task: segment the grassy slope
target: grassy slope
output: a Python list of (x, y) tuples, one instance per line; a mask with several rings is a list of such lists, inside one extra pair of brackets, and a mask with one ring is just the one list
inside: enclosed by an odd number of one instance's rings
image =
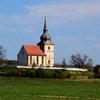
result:
[(0, 100), (63, 100), (67, 98), (67, 100), (96, 100), (100, 100), (100, 82), (94, 81), (78, 81), (68, 80), (52, 79), (43, 79), (21, 78), (0, 78)]

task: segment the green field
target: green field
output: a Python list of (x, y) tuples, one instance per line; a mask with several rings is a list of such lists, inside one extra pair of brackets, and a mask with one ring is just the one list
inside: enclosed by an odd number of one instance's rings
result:
[(88, 80), (90, 81), (84, 81), (72, 80), (68, 80), (52, 79), (44, 79), (28, 78), (9, 78), (1, 77), (0, 80), (0, 100), (100, 100), (100, 81), (92, 80), (94, 81)]

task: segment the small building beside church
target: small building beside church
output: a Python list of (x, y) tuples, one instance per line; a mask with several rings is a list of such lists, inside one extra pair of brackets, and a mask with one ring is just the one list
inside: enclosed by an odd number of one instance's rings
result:
[(44, 24), (43, 33), (40, 37), (40, 42), (36, 44), (38, 45), (22, 45), (22, 46), (17, 56), (18, 60), (18, 65), (25, 66), (33, 66), (31, 65), (36, 64), (38, 66), (44, 66), (53, 67), (54, 63), (54, 45), (52, 41), (51, 42), (51, 37), (48, 33), (48, 31), (46, 23), (46, 18), (45, 16)]

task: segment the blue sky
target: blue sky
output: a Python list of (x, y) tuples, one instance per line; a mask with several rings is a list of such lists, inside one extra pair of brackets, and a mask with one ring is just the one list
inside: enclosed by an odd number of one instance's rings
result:
[(47, 24), (49, 32), (55, 45), (55, 63), (61, 63), (62, 60), (65, 56), (67, 63), (69, 63), (70, 57), (73, 54), (79, 53), (83, 55), (84, 54), (88, 55), (89, 57), (93, 59), (94, 64), (100, 64), (100, 38), (99, 40), (100, 32), (100, 0), (3, 0), (1, 1), (0, 2), (0, 45), (3, 45), (4, 47), (7, 51), (7, 59), (17, 59), (17, 54), (20, 48), (23, 44), (36, 44), (40, 41), (40, 37), (43, 32), (43, 25), (45, 12), (46, 12), (47, 18)]

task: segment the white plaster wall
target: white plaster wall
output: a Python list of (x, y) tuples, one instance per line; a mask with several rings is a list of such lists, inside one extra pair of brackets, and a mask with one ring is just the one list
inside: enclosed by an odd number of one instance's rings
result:
[(24, 49), (22, 47), (20, 51), (19, 50), (18, 59), (18, 64), (21, 65), (27, 65), (27, 55)]
[[(54, 64), (54, 45), (45, 45), (44, 48), (44, 52), (47, 56), (46, 57), (46, 66), (51, 66), (51, 68)], [(48, 60), (50, 60), (50, 64), (49, 65)], [(50, 47), (50, 49), (47, 48)]]

